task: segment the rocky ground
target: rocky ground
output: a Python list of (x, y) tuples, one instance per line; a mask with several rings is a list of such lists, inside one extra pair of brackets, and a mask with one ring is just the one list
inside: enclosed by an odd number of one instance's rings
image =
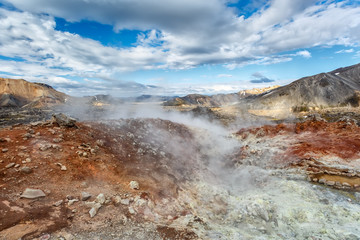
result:
[(15, 124), (24, 124), (32, 122), (49, 120), (54, 112), (53, 110), (48, 109), (26, 108), (0, 108), (0, 127), (11, 126)]
[(354, 116), (333, 117), (327, 121), (318, 115), (305, 116), (295, 122), (276, 124), (258, 124), (235, 130), (223, 127), (216, 123), (189, 117), (182, 114), (168, 116), (164, 114), (161, 118), (125, 118), (113, 120), (75, 122), (61, 114), (51, 120), (4, 126), (0, 130), (0, 239), (360, 239), (360, 155), (360, 129)]

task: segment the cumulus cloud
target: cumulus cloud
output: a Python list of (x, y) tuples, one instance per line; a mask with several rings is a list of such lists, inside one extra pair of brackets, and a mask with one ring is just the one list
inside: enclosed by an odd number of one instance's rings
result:
[(354, 42), (359, 42), (360, 14), (360, 8), (330, 1), (320, 4), (313, 0), (276, 0), (268, 1), (263, 8), (246, 19), (242, 16), (238, 16), (233, 8), (227, 7), (224, 0), (177, 0), (171, 1), (161, 0), (157, 1), (147, 0), (110, 0), (106, 1), (90, 0), (66, 0), (62, 1), (52, 0), (34, 0), (30, 1), (14, 0), (7, 0), (18, 8), (33, 13), (45, 13), (72, 21), (78, 21), (86, 19), (113, 25), (115, 30), (132, 29), (149, 30), (151, 34), (140, 36), (140, 44), (152, 42), (161, 43), (162, 49), (167, 50), (168, 54), (163, 55), (160, 62), (167, 67), (181, 68), (195, 66), (206, 63), (229, 63), (229, 61), (242, 62), (248, 58), (252, 58), (290, 50), (315, 46), (325, 44), (336, 44), (348, 39), (349, 43)]
[(301, 51), (298, 51), (295, 55), (304, 57), (305, 58), (311, 58), (311, 53), (309, 51), (305, 50)]
[(270, 79), (262, 74), (261, 72), (256, 72), (252, 74), (252, 77), (256, 78), (252, 80), (249, 81), (252, 83), (268, 83), (276, 81), (272, 79)]
[[(67, 75), (84, 77), (102, 74), (111, 76), (118, 72), (146, 69), (184, 69), (206, 64), (222, 64), (231, 69), (249, 64), (272, 64), (291, 60), (295, 57), (311, 58), (311, 54), (308, 50), (295, 51), (316, 46), (329, 46), (338, 44), (349, 46), (360, 44), (360, 7), (356, 4), (346, 4), (348, 1), (284, 0), (254, 1), (263, 5), (249, 17), (242, 16), (237, 9), (228, 6), (232, 1), (220, 0), (157, 0), (108, 0), (104, 1), (94, 0), (33, 0), (29, 1), (19, 0), (1, 0), (14, 5), (19, 11), (0, 9), (0, 52), (3, 56), (21, 58), (24, 62), (17, 65), (9, 60), (0, 66), (0, 71), (9, 73), (13, 70), (30, 77)], [(112, 25), (115, 31), (126, 29), (135, 29), (145, 31), (140, 33), (134, 46), (125, 48), (107, 47), (96, 41), (72, 34), (55, 30), (55, 17), (60, 17), (72, 22), (89, 20)], [(280, 54), (291, 51), (295, 54)]]

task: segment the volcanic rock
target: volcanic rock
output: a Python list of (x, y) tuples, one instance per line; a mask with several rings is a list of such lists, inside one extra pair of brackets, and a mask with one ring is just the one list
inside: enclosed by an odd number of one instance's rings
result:
[(8, 169), (9, 168), (15, 167), (13, 166), (17, 165), (14, 163), (10, 163), (4, 167)]
[(116, 196), (112, 197), (112, 200), (115, 206), (118, 206), (120, 203), (122, 199), (120, 196)]
[(92, 218), (96, 215), (98, 211), (102, 206), (103, 205), (98, 202), (88, 202), (84, 203), (87, 204), (85, 205), (92, 208), (89, 211), (90, 217)]
[(81, 192), (81, 198), (80, 196), (81, 201), (86, 201), (91, 198), (92, 195), (89, 193), (85, 192)]
[(329, 186), (334, 186), (335, 184), (335, 182), (333, 181), (326, 181), (325, 184)]
[(27, 174), (32, 173), (33, 170), (29, 167), (25, 166), (26, 167), (23, 167), (19, 170), (22, 172)]
[(69, 117), (62, 113), (58, 113), (60, 114), (54, 114), (53, 117), (52, 121), (53, 123), (57, 123), (60, 126), (71, 127), (75, 127), (76, 120), (70, 117)]
[(136, 190), (137, 190), (141, 187), (139, 187), (139, 183), (136, 181), (131, 181), (129, 184), (130, 188)]
[(56, 163), (56, 165), (60, 166), (61, 171), (66, 171), (67, 170), (66, 166), (60, 163)]
[(72, 199), (68, 201), (68, 206), (70, 206), (74, 204), (74, 203), (80, 201), (77, 199)]
[(53, 205), (57, 207), (61, 205), (64, 201), (62, 200), (58, 200), (60, 201), (55, 202)]
[(101, 193), (96, 197), (95, 202), (97, 202), (101, 204), (104, 204), (106, 199), (104, 194)]
[(129, 207), (128, 209), (130, 214), (132, 214), (132, 215), (136, 213), (133, 207)]
[(130, 204), (130, 200), (127, 198), (126, 199), (122, 199), (121, 198), (120, 203), (124, 205), (129, 205)]
[(102, 206), (100, 203), (96, 203), (95, 202), (94, 207), (92, 207), (89, 211), (90, 217), (92, 218), (96, 215), (98, 211)]
[(20, 197), (23, 198), (33, 199), (37, 198), (44, 197), (46, 196), (44, 192), (42, 190), (38, 189), (34, 189), (26, 188), (24, 192), (22, 193)]

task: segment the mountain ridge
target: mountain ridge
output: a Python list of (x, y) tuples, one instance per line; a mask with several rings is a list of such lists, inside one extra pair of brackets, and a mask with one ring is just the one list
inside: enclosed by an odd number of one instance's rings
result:
[(289, 84), (262, 94), (250, 96), (246, 98), (246, 100), (250, 107), (255, 109), (266, 108), (280, 108), (289, 109), (292, 111), (297, 111), (302, 109), (306, 109), (320, 107), (331, 107), (351, 105), (351, 106), (355, 107), (359, 106), (360, 76), (360, 64), (350, 66), (336, 69), (332, 71), (301, 78)]
[(255, 88), (246, 90), (242, 90), (238, 92), (234, 93), (222, 94), (211, 95), (195, 94), (189, 94), (183, 97), (176, 97), (165, 102), (164, 102), (163, 106), (182, 106), (186, 105), (193, 106), (219, 107), (223, 105), (235, 103), (249, 96), (258, 94), (269, 91), (276, 88), (281, 87), (277, 85), (269, 87), (261, 88)]
[(67, 97), (65, 93), (60, 92), (56, 90), (49, 85), (42, 83), (37, 83), (29, 82), (23, 79), (0, 78), (0, 107), (43, 107), (60, 104), (65, 102)]

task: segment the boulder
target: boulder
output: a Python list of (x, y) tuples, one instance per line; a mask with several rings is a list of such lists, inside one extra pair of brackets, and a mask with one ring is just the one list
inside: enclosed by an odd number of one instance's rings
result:
[(60, 126), (69, 127), (76, 127), (76, 120), (73, 118), (69, 117), (62, 113), (57, 113), (59, 114), (54, 114), (52, 118), (52, 122), (55, 123), (56, 123)]

